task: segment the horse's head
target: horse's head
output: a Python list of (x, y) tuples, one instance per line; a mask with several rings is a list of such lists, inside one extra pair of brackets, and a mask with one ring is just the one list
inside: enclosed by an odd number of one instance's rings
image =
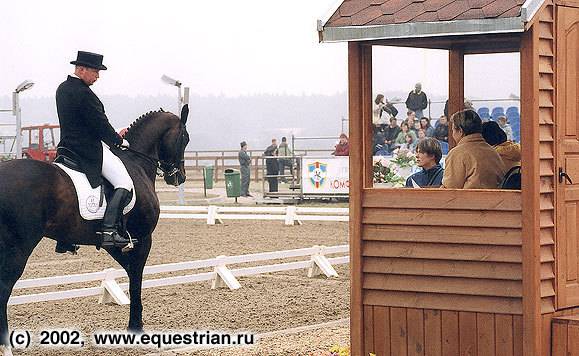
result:
[(164, 174), (164, 179), (167, 184), (177, 186), (185, 182), (186, 176), (184, 164), (184, 152), (189, 140), (189, 135), (186, 129), (186, 123), (189, 111), (187, 104), (182, 109), (181, 114), (181, 118), (175, 122), (165, 135), (161, 143), (159, 153), (160, 167)]

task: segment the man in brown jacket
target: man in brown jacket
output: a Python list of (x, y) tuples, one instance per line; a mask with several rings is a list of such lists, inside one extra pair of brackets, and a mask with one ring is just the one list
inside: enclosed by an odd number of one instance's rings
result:
[(448, 188), (481, 189), (494, 189), (498, 188), (506, 172), (504, 164), (501, 158), (496, 151), (486, 142), (482, 136), (482, 121), (478, 115), (474, 110), (463, 110), (450, 117), (453, 124), (452, 134), (457, 144), (448, 154), (445, 161), (445, 169), (441, 187)]

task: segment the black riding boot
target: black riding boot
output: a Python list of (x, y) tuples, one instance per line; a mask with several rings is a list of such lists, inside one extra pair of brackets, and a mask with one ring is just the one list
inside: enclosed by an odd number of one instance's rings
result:
[[(123, 209), (130, 201), (131, 197), (131, 193), (127, 190), (123, 188), (116, 188), (114, 191), (109, 201), (107, 201), (107, 205), (103, 220), (102, 237), (102, 247), (110, 247), (114, 246), (119, 247), (123, 247), (130, 243), (130, 240), (120, 235), (118, 230), (121, 225), (121, 220), (123, 217)], [(136, 242), (134, 239), (132, 243)]]

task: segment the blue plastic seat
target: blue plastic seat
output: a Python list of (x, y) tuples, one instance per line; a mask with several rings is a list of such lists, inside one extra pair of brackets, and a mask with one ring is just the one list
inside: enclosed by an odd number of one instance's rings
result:
[(449, 144), (447, 142), (441, 141), (440, 142), (442, 149), (442, 153), (443, 155), (447, 155), (449, 150)]
[(480, 116), (482, 117), (483, 114), (489, 115), (489, 108), (487, 107), (482, 107), (478, 109), (477, 112), (479, 115)]
[(506, 113), (508, 117), (511, 114), (519, 114), (519, 110), (518, 107), (514, 106), (513, 106), (506, 108)]
[(491, 116), (493, 121), (497, 121), (498, 117), (503, 116), (505, 116), (503, 107), (496, 107), (492, 109)]

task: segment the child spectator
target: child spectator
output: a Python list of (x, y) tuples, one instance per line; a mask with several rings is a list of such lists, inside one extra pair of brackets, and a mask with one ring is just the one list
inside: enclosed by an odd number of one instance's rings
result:
[(413, 151), (414, 147), (413, 143), (414, 141), (410, 133), (406, 133), (405, 138), (405, 142), (400, 145), (400, 150), (406, 150)]

